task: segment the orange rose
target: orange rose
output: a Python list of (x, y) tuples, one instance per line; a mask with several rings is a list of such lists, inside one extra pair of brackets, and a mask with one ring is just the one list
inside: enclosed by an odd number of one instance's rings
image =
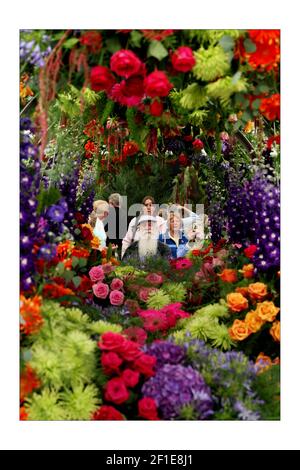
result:
[(248, 301), (242, 294), (238, 293), (231, 293), (226, 296), (227, 301), (227, 304), (230, 309), (235, 312), (239, 312), (247, 308), (248, 308)]
[(253, 283), (248, 286), (248, 291), (251, 298), (251, 299), (256, 300), (262, 300), (267, 294), (267, 287), (265, 284), (258, 282), (254, 283)]
[(252, 278), (254, 274), (254, 266), (253, 264), (243, 265), (243, 269), (238, 271), (241, 272), (243, 274), (244, 278)]
[(230, 337), (234, 340), (241, 341), (248, 337), (251, 333), (251, 331), (248, 325), (248, 324), (243, 321), (236, 319), (233, 324), (231, 328), (228, 329)]
[(235, 290), (235, 292), (239, 293), (243, 295), (245, 298), (248, 294), (248, 287), (237, 287)]
[(100, 245), (100, 241), (98, 237), (94, 236), (91, 241), (91, 247), (94, 249), (98, 249)]
[(265, 322), (259, 317), (256, 311), (252, 311), (248, 312), (245, 318), (245, 321), (246, 323), (249, 327), (252, 333), (254, 333), (258, 331)]
[(273, 322), (280, 309), (274, 305), (274, 303), (270, 301), (265, 301), (257, 304), (256, 311), (258, 316), (264, 321), (268, 321)]
[(279, 342), (280, 342), (280, 321), (275, 321), (270, 329), (270, 333), (274, 340), (274, 341)]
[(237, 280), (237, 271), (233, 269), (224, 269), (221, 274), (217, 275), (222, 279), (223, 282), (236, 282)]

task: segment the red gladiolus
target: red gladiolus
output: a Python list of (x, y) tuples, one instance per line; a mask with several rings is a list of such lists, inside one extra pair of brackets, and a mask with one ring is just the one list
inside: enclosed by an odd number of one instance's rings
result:
[(259, 110), (268, 120), (273, 121), (277, 119), (279, 120), (280, 118), (280, 94), (273, 94), (273, 95), (267, 98), (262, 99), (261, 102)]
[(155, 71), (150, 74), (146, 77), (144, 82), (146, 95), (152, 98), (159, 97), (163, 97), (168, 95), (170, 91), (173, 87), (172, 83), (170, 83), (167, 77), (164, 72), (160, 71)]
[(115, 79), (111, 72), (109, 68), (102, 66), (96, 66), (91, 68), (90, 77), (91, 86), (92, 90), (96, 91), (100, 91), (105, 90), (103, 91), (109, 92), (115, 83)]
[(88, 50), (92, 53), (97, 53), (101, 50), (102, 44), (102, 38), (101, 34), (97, 31), (87, 31), (81, 36), (80, 41), (81, 44), (87, 47)]
[(150, 113), (151, 115), (156, 117), (160, 117), (162, 115), (163, 111), (163, 104), (160, 102), (162, 101), (154, 100), (150, 105), (150, 109), (149, 107)]
[(171, 59), (171, 60), (173, 67), (176, 71), (183, 72), (187, 72), (191, 70), (194, 66), (196, 62), (195, 58), (194, 58), (192, 49), (190, 47), (182, 46), (181, 46), (172, 54)]
[(136, 54), (129, 50), (123, 50), (118, 51), (114, 53), (110, 60), (110, 64), (111, 70), (120, 76), (124, 76), (126, 78), (130, 77), (130, 76), (138, 73), (142, 64), (140, 60), (136, 55)]

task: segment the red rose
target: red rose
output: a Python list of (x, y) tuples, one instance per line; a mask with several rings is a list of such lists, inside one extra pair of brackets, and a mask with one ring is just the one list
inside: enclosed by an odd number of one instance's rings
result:
[(138, 384), (140, 375), (139, 372), (134, 371), (130, 369), (125, 369), (122, 374), (121, 378), (123, 379), (126, 386), (129, 387), (134, 387)]
[(138, 401), (138, 408), (139, 416), (143, 418), (145, 418), (149, 420), (158, 420), (157, 409), (156, 403), (154, 399), (149, 397), (145, 397)]
[(163, 97), (168, 95), (170, 91), (173, 87), (172, 83), (170, 83), (167, 77), (164, 72), (160, 71), (155, 71), (150, 74), (146, 77), (144, 82), (146, 95), (152, 98), (159, 97)]
[(154, 100), (150, 105), (150, 114), (153, 116), (158, 117), (162, 115), (163, 111), (163, 105), (160, 101), (156, 100)]
[(204, 148), (204, 146), (203, 142), (199, 139), (195, 139), (192, 144), (194, 148), (195, 149), (200, 150)]
[(126, 79), (132, 75), (137, 74), (139, 70), (142, 65), (142, 63), (138, 57), (132, 51), (123, 49), (118, 51), (114, 53), (110, 60), (110, 67), (113, 72), (120, 76), (124, 76)]
[(183, 166), (187, 166), (188, 162), (188, 160), (187, 156), (183, 153), (181, 153), (178, 158), (178, 160), (179, 164)]
[(106, 401), (111, 401), (114, 403), (119, 404), (123, 403), (128, 400), (129, 396), (129, 393), (125, 385), (124, 381), (120, 378), (114, 378), (110, 380), (106, 384), (105, 388), (105, 392), (104, 396)]
[(113, 351), (117, 352), (121, 351), (125, 344), (127, 340), (126, 341), (125, 337), (120, 334), (111, 332), (106, 332), (101, 336), (101, 340), (98, 343), (99, 348), (103, 351)]
[(100, 33), (96, 31), (87, 31), (81, 36), (80, 41), (81, 44), (87, 46), (88, 50), (92, 53), (97, 53), (100, 51), (102, 44), (102, 37)]
[(257, 250), (257, 246), (255, 245), (250, 245), (244, 249), (244, 253), (247, 258), (252, 259), (252, 258), (254, 254)]
[(114, 84), (115, 84), (115, 79), (111, 72), (107, 67), (101, 66), (94, 66), (96, 67), (92, 67), (90, 75), (91, 88), (95, 91), (100, 91), (104, 90), (107, 92), (109, 92)]
[(87, 227), (81, 227), (81, 233), (82, 237), (84, 240), (88, 240), (88, 241), (93, 239), (94, 236), (91, 230)]
[(191, 48), (185, 46), (181, 46), (172, 54), (171, 59), (172, 64), (175, 70), (181, 72), (187, 72), (191, 70), (194, 66), (196, 62)]
[(123, 415), (117, 410), (113, 407), (111, 406), (103, 405), (93, 414), (92, 419), (93, 420), (123, 420), (125, 419)]
[(121, 358), (114, 352), (109, 352), (107, 353), (103, 353), (101, 357), (101, 363), (105, 373), (109, 374), (113, 372), (119, 372), (119, 367), (122, 363), (123, 362)]
[(156, 357), (150, 355), (144, 354), (142, 356), (137, 359), (134, 363), (134, 368), (143, 374), (147, 377), (150, 377), (154, 375), (153, 367), (155, 366), (156, 362)]
[(144, 80), (143, 76), (139, 75), (135, 75), (114, 85), (111, 91), (111, 98), (116, 101), (123, 105), (130, 107), (139, 105), (144, 94)]
[(129, 361), (133, 361), (135, 360), (143, 354), (138, 343), (129, 340), (128, 339), (124, 345), (124, 346), (120, 352), (121, 355), (124, 360)]

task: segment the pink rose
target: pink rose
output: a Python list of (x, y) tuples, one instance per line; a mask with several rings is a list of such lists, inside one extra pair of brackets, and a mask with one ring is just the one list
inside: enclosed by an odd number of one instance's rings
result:
[(107, 274), (111, 273), (114, 269), (114, 265), (113, 267), (110, 263), (105, 263), (107, 264), (103, 264), (102, 267), (104, 273)]
[(100, 282), (96, 283), (98, 284), (94, 284), (92, 288), (93, 290), (94, 295), (98, 298), (102, 299), (106, 299), (108, 295), (109, 291), (109, 287), (107, 284)]
[(151, 273), (147, 275), (146, 279), (149, 283), (159, 285), (157, 284), (161, 284), (163, 281), (163, 277), (160, 275), (155, 273)]
[(110, 303), (117, 306), (122, 305), (124, 301), (124, 296), (123, 292), (122, 292), (118, 290), (112, 290), (109, 297), (110, 299)]
[(92, 268), (91, 268), (89, 272), (90, 279), (94, 282), (101, 281), (103, 280), (105, 276), (104, 272), (102, 268), (102, 266), (96, 266)]
[(121, 290), (123, 287), (123, 282), (122, 280), (118, 278), (114, 278), (111, 283), (111, 289), (114, 290)]
[(175, 70), (181, 72), (187, 72), (191, 70), (194, 66), (196, 62), (195, 58), (194, 58), (192, 49), (190, 47), (182, 46), (181, 46), (172, 54), (171, 58), (172, 64)]
[(139, 299), (145, 302), (147, 301), (150, 293), (158, 291), (158, 289), (154, 288), (141, 287), (138, 293), (138, 295)]

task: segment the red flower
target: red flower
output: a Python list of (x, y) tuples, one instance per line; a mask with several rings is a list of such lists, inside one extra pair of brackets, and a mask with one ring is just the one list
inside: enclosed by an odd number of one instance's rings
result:
[(81, 234), (82, 238), (86, 241), (90, 241), (91, 240), (95, 237), (90, 229), (91, 228), (85, 227), (87, 226), (82, 226), (81, 229)]
[(271, 149), (274, 142), (279, 145), (280, 145), (280, 135), (278, 134), (279, 135), (272, 136), (268, 139), (267, 144), (266, 143), (268, 149)]
[(183, 166), (187, 166), (188, 162), (188, 160), (187, 156), (183, 153), (181, 153), (178, 158), (178, 160), (179, 164)]
[(80, 41), (81, 44), (87, 47), (88, 50), (92, 53), (97, 53), (100, 51), (102, 44), (102, 37), (100, 33), (96, 31), (87, 31), (81, 36)]
[(145, 397), (141, 399), (140, 399), (138, 403), (138, 407), (139, 415), (140, 417), (145, 418), (149, 420), (158, 420), (157, 409), (156, 403), (154, 399), (149, 397)]
[(204, 146), (203, 142), (199, 139), (195, 139), (192, 144), (194, 148), (195, 149), (200, 150), (204, 148)]
[(261, 102), (259, 109), (260, 111), (268, 120), (273, 121), (277, 119), (279, 120), (280, 118), (280, 94), (273, 94), (273, 95), (267, 98), (262, 99)]
[(154, 40), (161, 41), (167, 37), (173, 34), (174, 30), (139, 30), (142, 32), (146, 39), (150, 40)]
[(110, 60), (110, 67), (113, 72), (120, 76), (124, 76), (126, 79), (132, 75), (137, 74), (141, 67), (142, 63), (138, 57), (131, 51), (122, 49), (113, 54)]
[(120, 334), (111, 332), (107, 332), (102, 335), (100, 340), (98, 343), (99, 348), (103, 351), (111, 351), (120, 352), (124, 348), (126, 341), (126, 339)]
[(138, 343), (140, 345), (146, 344), (145, 343), (147, 338), (147, 334), (143, 328), (133, 326), (124, 330), (123, 333), (126, 334), (127, 338), (131, 341)]
[(26, 420), (28, 419), (28, 415), (26, 410), (24, 406), (20, 407), (20, 418), (18, 419), (22, 420)]
[(105, 90), (103, 91), (109, 92), (115, 83), (115, 79), (111, 72), (109, 68), (102, 66), (97, 65), (99, 66), (92, 67), (90, 75), (91, 86), (92, 90), (96, 91), (100, 91)]
[(149, 110), (151, 115), (157, 117), (161, 116), (163, 112), (163, 105), (161, 101), (155, 100), (151, 102)]
[(113, 407), (111, 406), (103, 405), (92, 415), (92, 420), (125, 420), (124, 416), (117, 410)]
[(191, 70), (194, 66), (196, 62), (195, 58), (194, 58), (192, 49), (190, 47), (182, 46), (181, 46), (172, 54), (171, 59), (171, 60), (173, 67), (176, 71), (183, 72), (187, 72)]
[(20, 382), (20, 401), (23, 402), (26, 397), (30, 394), (31, 394), (33, 390), (38, 388), (42, 385), (41, 384), (38, 378), (33, 370), (30, 365), (27, 364), (25, 370), (21, 373)]
[(175, 261), (174, 266), (175, 264), (175, 269), (179, 270), (184, 269), (189, 269), (194, 264), (189, 259), (183, 258), (179, 258)]
[(147, 377), (150, 377), (154, 375), (154, 371), (153, 369), (156, 363), (156, 357), (146, 354), (144, 354), (136, 360), (133, 365), (135, 369)]
[(31, 298), (26, 299), (22, 294), (20, 300), (20, 318), (21, 316), (20, 330), (26, 334), (32, 334), (37, 333), (40, 329), (43, 323), (43, 318), (41, 314), (41, 302), (42, 298), (38, 296), (35, 296)]
[(139, 150), (139, 148), (138, 144), (133, 141), (129, 141), (125, 143), (122, 150), (122, 156), (125, 158), (129, 157), (127, 156), (132, 156), (136, 154)]
[(257, 250), (257, 246), (255, 245), (250, 245), (244, 249), (244, 253), (247, 258), (252, 259), (254, 254)]
[(86, 158), (90, 158), (93, 154), (97, 152), (97, 147), (92, 141), (88, 141), (85, 145), (84, 147), (86, 151), (85, 156)]
[(134, 387), (138, 384), (140, 375), (139, 372), (131, 370), (132, 369), (125, 369), (122, 374), (121, 377), (123, 379), (126, 386), (129, 387), (133, 388)]
[(140, 312), (140, 316), (143, 320), (143, 327), (144, 327), (146, 331), (153, 332), (158, 331), (162, 331), (166, 329), (168, 325), (166, 315), (164, 312), (155, 310), (148, 310), (146, 311)]
[(114, 403), (119, 404), (123, 403), (128, 400), (129, 396), (129, 393), (125, 385), (124, 381), (120, 378), (114, 378), (110, 380), (106, 383), (105, 390), (105, 395), (104, 393), (105, 400), (110, 401)]
[(150, 74), (146, 77), (144, 82), (146, 95), (152, 98), (159, 97), (163, 97), (168, 95), (170, 91), (173, 87), (172, 83), (170, 83), (167, 77), (164, 72), (160, 71), (155, 71)]
[(250, 38), (257, 48), (254, 52), (246, 54), (249, 63), (252, 68), (257, 69), (263, 69), (268, 71), (277, 68), (280, 58), (280, 47), (279, 43), (280, 39), (280, 30), (249, 30), (248, 33)]
[(101, 357), (101, 363), (105, 373), (110, 374), (114, 372), (119, 372), (119, 368), (123, 361), (122, 360), (115, 352), (110, 352), (106, 353), (103, 353)]
[(143, 354), (141, 350), (140, 351), (140, 346), (135, 342), (128, 340), (127, 340), (124, 345), (124, 346), (120, 352), (121, 355), (124, 360), (128, 361), (132, 361), (136, 359), (142, 355)]
[(116, 101), (123, 105), (130, 107), (137, 106), (140, 104), (142, 99), (144, 95), (144, 79), (142, 75), (135, 75), (114, 85), (111, 91), (111, 98)]

